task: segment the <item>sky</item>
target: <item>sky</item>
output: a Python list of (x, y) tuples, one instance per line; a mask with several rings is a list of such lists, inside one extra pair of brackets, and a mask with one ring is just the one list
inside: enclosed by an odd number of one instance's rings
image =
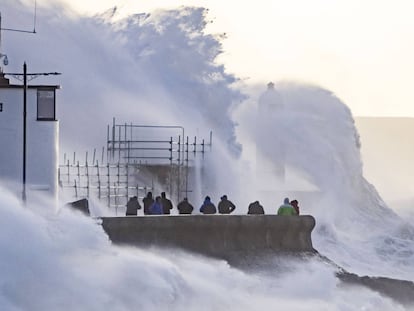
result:
[[(76, 0), (60, 0), (81, 14), (93, 14), (115, 6), (119, 7), (122, 14), (149, 12), (157, 8), (174, 8), (181, 5), (202, 6), (209, 8), (211, 23), (206, 30), (215, 33), (226, 33), (227, 37), (223, 42), (224, 52), (217, 60), (224, 63), (228, 71), (235, 74), (247, 83), (264, 83), (291, 80), (314, 84), (328, 89), (333, 92), (350, 107), (354, 116), (397, 116), (414, 117), (414, 95), (411, 91), (411, 77), (414, 67), (414, 20), (411, 15), (414, 8), (414, 2), (407, 0), (311, 0), (262, 0), (233, 2), (214, 0), (147, 0), (143, 1), (123, 0), (119, 1), (111, 0), (92, 1)], [(39, 0), (40, 5), (58, 0)], [(34, 0), (25, 0), (28, 4)]]

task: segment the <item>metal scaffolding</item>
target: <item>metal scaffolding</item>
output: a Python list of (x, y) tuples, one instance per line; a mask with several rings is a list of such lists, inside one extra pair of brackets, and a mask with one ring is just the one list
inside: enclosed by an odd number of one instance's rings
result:
[(117, 124), (115, 118), (113, 118), (112, 126), (107, 125), (107, 157), (110, 163), (138, 163), (141, 167), (162, 169), (169, 170), (168, 186), (168, 191), (171, 195), (175, 192), (177, 203), (181, 200), (183, 196), (186, 197), (191, 190), (188, 185), (189, 163), (199, 152), (204, 158), (204, 154), (212, 148), (212, 133), (210, 130), (209, 141), (207, 144), (203, 138), (199, 143), (195, 135), (191, 143), (188, 136), (185, 136), (185, 129), (181, 126), (166, 126), (125, 124)]
[[(212, 148), (212, 131), (208, 144), (202, 139), (199, 143), (195, 136), (191, 143), (189, 137), (185, 136), (185, 129), (181, 126), (163, 126), (124, 124), (117, 124), (114, 117), (112, 126), (107, 125), (107, 146), (102, 148), (100, 163), (96, 156), (96, 148), (93, 153), (92, 162), (88, 162), (88, 153), (86, 153), (83, 165), (77, 160), (74, 152), (72, 161), (66, 158), (66, 153), (58, 171), (59, 185), (63, 188), (73, 189), (75, 198), (95, 196), (105, 202), (108, 207), (115, 207), (117, 213), (119, 207), (124, 207), (129, 197), (135, 195), (141, 200), (148, 191), (162, 190), (168, 193), (178, 202), (192, 191), (189, 187), (189, 173), (192, 167), (189, 163), (200, 153), (204, 159), (204, 154)], [(163, 189), (155, 189), (157, 185)]]

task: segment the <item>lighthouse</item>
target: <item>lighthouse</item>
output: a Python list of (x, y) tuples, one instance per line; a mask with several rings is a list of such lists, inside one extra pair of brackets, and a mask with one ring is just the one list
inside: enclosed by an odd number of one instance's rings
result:
[(12, 84), (4, 73), (0, 71), (0, 183), (10, 189), (25, 201), (35, 197), (40, 194), (44, 194), (56, 200), (58, 195), (58, 156), (59, 134), (59, 122), (56, 117), (56, 91), (61, 87), (57, 85), (27, 85), (27, 81), (26, 66), (24, 66), (24, 84)]

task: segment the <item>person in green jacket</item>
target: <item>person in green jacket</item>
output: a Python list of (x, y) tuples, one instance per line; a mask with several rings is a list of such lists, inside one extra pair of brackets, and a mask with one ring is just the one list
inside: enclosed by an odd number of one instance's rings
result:
[(284, 203), (280, 206), (278, 210), (277, 215), (297, 215), (295, 210), (291, 204), (290, 203), (289, 198), (285, 198), (284, 201)]

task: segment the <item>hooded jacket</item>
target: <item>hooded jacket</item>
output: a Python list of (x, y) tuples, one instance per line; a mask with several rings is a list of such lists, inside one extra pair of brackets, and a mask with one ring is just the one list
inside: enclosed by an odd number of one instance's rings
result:
[(150, 210), (150, 214), (153, 215), (162, 215), (163, 213), (163, 208), (161, 203), (156, 201), (151, 205)]
[(223, 196), (221, 199), (221, 200), (218, 205), (218, 210), (220, 214), (228, 214), (232, 213), (235, 209), (236, 207), (231, 201), (226, 198), (228, 197)]
[(277, 215), (297, 215), (295, 210), (292, 205), (288, 204), (284, 204), (280, 206), (278, 210)]
[(217, 211), (215, 206), (210, 200), (210, 198), (206, 198), (204, 201), (203, 205), (200, 208), (200, 212), (204, 214), (215, 214)]

